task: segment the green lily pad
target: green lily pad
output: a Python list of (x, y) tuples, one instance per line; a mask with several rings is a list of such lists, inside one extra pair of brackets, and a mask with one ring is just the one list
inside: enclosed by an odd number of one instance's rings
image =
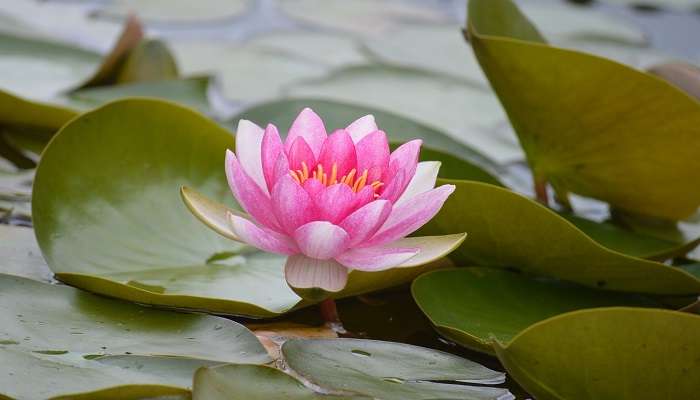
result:
[(93, 108), (114, 100), (129, 97), (152, 97), (172, 101), (195, 109), (201, 112), (207, 113), (211, 112), (207, 96), (207, 92), (210, 81), (209, 77), (203, 76), (190, 78), (161, 80), (146, 82), (139, 82), (92, 88), (82, 89), (72, 93), (67, 97), (69, 104), (82, 109)]
[(349, 67), (338, 69), (319, 79), (304, 81), (290, 85), (284, 93), (297, 97), (313, 97), (350, 103), (394, 113), (440, 130), (446, 133), (453, 139), (471, 146), (497, 162), (501, 163), (522, 160), (523, 154), (507, 122), (506, 116), (493, 93), (483, 86), (470, 84), (463, 79), (414, 68), (379, 65)]
[(227, 125), (234, 129), (239, 119), (246, 119), (263, 125), (269, 122), (283, 130), (290, 126), (300, 111), (305, 107), (310, 107), (323, 117), (325, 122), (328, 126), (343, 127), (359, 116), (373, 114), (381, 129), (385, 131), (392, 142), (404, 142), (421, 137), (425, 145), (463, 160), (470, 161), (490, 169), (497, 169), (496, 164), (473, 148), (454, 139), (441, 131), (409, 118), (375, 108), (353, 104), (315, 98), (294, 98), (269, 102), (254, 106), (243, 111), (228, 121)]
[(134, 13), (140, 18), (147, 22), (156, 23), (181, 24), (205, 23), (217, 20), (233, 18), (245, 12), (250, 4), (250, 0), (206, 0), (195, 3), (185, 0), (118, 0), (107, 3), (92, 15), (100, 18), (121, 20), (126, 18), (130, 13)]
[(438, 271), (423, 275), (414, 281), (412, 288), (414, 298), (421, 309), (442, 335), (466, 347), (495, 355), (492, 345), (494, 339), (506, 343), (524, 329), (537, 322), (566, 312), (588, 308), (618, 306), (661, 307), (659, 303), (640, 295), (598, 290), (552, 280), (546, 280), (502, 270), (478, 267)]
[(191, 372), (202, 365), (231, 362), (261, 364), (269, 361), (267, 354), (254, 335), (243, 326), (224, 318), (191, 314), (181, 314), (150, 309), (127, 303), (103, 298), (68, 287), (42, 283), (27, 279), (0, 274), (0, 320), (3, 328), (0, 334), (0, 354), (4, 361), (0, 366), (0, 395), (12, 398), (48, 398), (89, 394), (131, 399), (187, 392), (191, 382)]
[[(32, 101), (14, 95), (8, 92), (0, 90), (0, 155), (22, 168), (30, 168), (34, 166), (34, 161), (24, 156), (23, 151), (30, 151), (39, 153), (57, 130), (68, 121), (78, 114), (74, 111), (62, 106)], [(4, 146), (6, 153), (1, 150)], [(0, 56), (0, 63), (2, 63), (2, 56)]]
[(252, 365), (224, 365), (199, 369), (195, 374), (193, 386), (193, 400), (267, 400), (271, 399), (304, 400), (369, 400), (369, 397), (343, 396), (337, 396), (317, 393), (306, 387), (296, 379), (275, 368)]
[(303, 23), (310, 24), (333, 30), (350, 33), (362, 36), (377, 36), (388, 32), (404, 23), (444, 22), (447, 18), (447, 14), (442, 12), (436, 7), (429, 6), (431, 5), (393, 0), (378, 2), (370, 0), (356, 0), (352, 2), (348, 2), (341, 0), (284, 0), (279, 3), (283, 11), (291, 17)]
[(287, 52), (301, 58), (334, 68), (350, 65), (360, 65), (368, 62), (368, 58), (358, 40), (346, 35), (336, 35), (325, 32), (294, 30), (296, 31), (275, 31), (256, 36), (246, 43), (253, 47), (280, 52)]
[(621, 291), (676, 295), (700, 294), (700, 281), (685, 272), (663, 264), (626, 255), (602, 246), (559, 215), (538, 203), (506, 189), (478, 182), (442, 180), (458, 187), (438, 214), (418, 233), (425, 234), (444, 234), (463, 230), (469, 233), (469, 238), (450, 257), (459, 265), (472, 265), (516, 268), (532, 274), (550, 276), (596, 288)]
[(694, 262), (690, 264), (680, 265), (678, 267), (684, 270), (694, 276), (700, 279), (700, 262)]
[(47, 265), (36, 242), (33, 229), (24, 227), (11, 226), (0, 224), (0, 273), (24, 277), (45, 282), (53, 282), (53, 274)]
[(660, 261), (685, 254), (699, 245), (700, 239), (695, 231), (694, 238), (691, 231), (679, 238), (663, 238), (652, 236), (648, 234), (624, 229), (610, 222), (597, 222), (566, 213), (558, 214), (573, 224), (591, 238), (603, 246), (627, 255)]
[(148, 304), (206, 310), (226, 314), (241, 314), (258, 317), (276, 315), (290, 309), (301, 300), (286, 286), (283, 274), (284, 258), (258, 252), (219, 236), (195, 219), (187, 210), (179, 198), (178, 189), (185, 184), (196, 187), (209, 196), (232, 206), (233, 197), (227, 186), (223, 165), (225, 150), (234, 146), (233, 136), (214, 122), (195, 112), (170, 103), (145, 99), (132, 99), (114, 102), (80, 116), (62, 129), (44, 152), (34, 183), (33, 213), (38, 242), (49, 265), (59, 280), (93, 292)]
[(506, 389), (479, 386), (438, 383), (433, 381), (454, 381), (482, 385), (503, 383), (506, 378), (504, 374), (451, 354), (421, 347), (397, 343), (355, 339), (336, 339), (298, 340), (286, 341), (282, 347), (282, 353), (288, 366), (297, 374), (314, 384), (333, 391), (358, 394), (386, 400), (433, 399), (505, 399), (512, 398)]
[(289, 52), (252, 45), (241, 45), (222, 42), (182, 41), (170, 41), (169, 46), (173, 52), (182, 74), (189, 75), (214, 74), (220, 78), (222, 93), (226, 99), (248, 103), (265, 101), (279, 98), (282, 94), (282, 89), (295, 82), (322, 77), (331, 70), (331, 66)]
[(549, 181), (562, 199), (571, 191), (605, 201), (617, 208), (630, 212), (677, 220), (690, 216), (700, 206), (700, 187), (692, 184), (700, 167), (700, 103), (669, 83), (650, 75), (609, 60), (579, 52), (550, 46), (510, 0), (474, 0), (469, 3), (468, 33), (476, 55), (515, 128), (536, 180), (541, 184)]
[(510, 374), (534, 397), (540, 400), (574, 400), (679, 399), (697, 397), (700, 378), (700, 343), (697, 339), (700, 329), (700, 316), (686, 313), (653, 309), (625, 308), (620, 307), (577, 311), (552, 318), (533, 325), (518, 335), (508, 344), (495, 343), (496, 353)]
[(100, 62), (101, 57), (97, 53), (46, 39), (17, 36), (0, 32), (0, 87), (16, 95), (37, 100), (47, 100), (64, 90), (74, 87), (91, 75)]
[[(416, 237), (408, 237), (395, 242), (397, 247), (413, 247), (421, 249), (418, 254), (404, 263), (392, 269), (374, 272), (370, 272), (355, 270), (350, 271), (346, 287), (339, 291), (327, 294), (333, 298), (340, 298), (352, 296), (400, 285), (410, 282), (420, 274), (450, 265), (449, 259), (444, 258), (466, 239), (466, 233), (448, 235)], [(214, 200), (188, 187), (183, 187), (181, 193), (184, 202), (192, 213), (205, 225), (223, 237), (233, 240), (239, 240), (229, 226), (227, 212), (250, 218), (247, 215)]]

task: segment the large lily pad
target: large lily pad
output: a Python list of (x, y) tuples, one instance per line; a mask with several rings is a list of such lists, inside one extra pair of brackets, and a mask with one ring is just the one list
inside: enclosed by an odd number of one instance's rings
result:
[(450, 256), (459, 265), (478, 265), (521, 269), (532, 274), (551, 276), (596, 288), (624, 291), (676, 295), (700, 294), (700, 281), (687, 273), (660, 263), (632, 257), (604, 247), (586, 235), (572, 224), (549, 209), (527, 198), (506, 189), (478, 182), (460, 181), (446, 181), (457, 186), (456, 192), (452, 194), (436, 217), (420, 231), (425, 234), (442, 234), (460, 231), (469, 232), (469, 239)]
[(223, 365), (199, 369), (195, 375), (193, 385), (193, 400), (263, 400), (276, 399), (299, 400), (369, 400), (369, 397), (337, 396), (317, 393), (306, 387), (296, 379), (279, 370), (269, 367), (250, 365)]
[(49, 398), (90, 393), (128, 399), (186, 393), (190, 386), (191, 372), (199, 366), (231, 362), (259, 364), (269, 361), (267, 353), (251, 332), (241, 325), (223, 318), (155, 310), (123, 302), (106, 299), (68, 287), (46, 284), (27, 279), (0, 274), (0, 318), (2, 329), (0, 336), (0, 353), (3, 361), (0, 365), (0, 395), (12, 398)]
[(286, 93), (291, 96), (314, 97), (350, 103), (378, 109), (389, 112), (414, 120), (443, 131), (456, 140), (475, 148), (487, 156), (500, 163), (522, 160), (523, 154), (511, 129), (507, 122), (506, 116), (493, 93), (483, 86), (470, 84), (463, 79), (414, 68), (379, 65), (365, 65), (338, 69), (322, 78), (290, 85)]
[(552, 280), (536, 279), (530, 276), (491, 268), (472, 267), (449, 270), (437, 271), (422, 276), (415, 280), (412, 286), (413, 296), (419, 306), (441, 334), (466, 347), (493, 354), (492, 342), (496, 340), (506, 343), (522, 330), (537, 322), (562, 313), (587, 308), (617, 306), (661, 307), (659, 303), (640, 295), (598, 290)]
[(49, 282), (53, 281), (53, 275), (42, 256), (34, 235), (33, 229), (24, 227), (11, 226), (0, 224), (0, 273), (25, 277), (39, 281)]
[(498, 357), (513, 377), (534, 397), (540, 400), (567, 400), (688, 399), (697, 397), (700, 378), (700, 342), (696, 339), (700, 333), (700, 315), (653, 309), (625, 308), (606, 308), (572, 312), (543, 321), (525, 330), (507, 344), (495, 343)]
[(283, 130), (290, 126), (300, 111), (305, 107), (310, 107), (323, 117), (325, 122), (328, 126), (341, 127), (359, 116), (370, 114), (374, 115), (381, 129), (385, 131), (392, 142), (399, 143), (419, 138), (423, 140), (426, 146), (465, 160), (471, 161), (486, 168), (495, 169), (496, 164), (473, 148), (456, 140), (439, 130), (409, 118), (394, 113), (371, 107), (315, 98), (294, 98), (265, 103), (248, 108), (229, 120), (228, 125), (233, 128), (239, 119), (247, 119), (262, 125), (272, 123)]
[(289, 310), (300, 300), (286, 285), (283, 275), (284, 258), (256, 252), (217, 235), (192, 217), (180, 200), (177, 190), (184, 184), (195, 186), (213, 198), (233, 205), (223, 170), (223, 159), (226, 148), (233, 148), (234, 139), (230, 133), (200, 114), (173, 104), (155, 100), (133, 99), (114, 102), (79, 117), (64, 127), (47, 148), (38, 167), (33, 196), (33, 214), (37, 238), (48, 264), (60, 280), (97, 293), (150, 304), (208, 310), (212, 312), (258, 316), (269, 316)]
[(0, 32), (0, 87), (17, 95), (33, 99), (46, 100), (86, 79), (96, 68), (100, 62), (100, 55), (93, 52), (46, 39), (17, 36)]
[(445, 383), (437, 383), (432, 381), (455, 381), (483, 385), (503, 383), (506, 375), (454, 355), (416, 346), (388, 342), (354, 339), (336, 339), (302, 340), (288, 340), (282, 347), (282, 352), (289, 367), (300, 376), (314, 384), (333, 391), (358, 394), (386, 400), (433, 399), (507, 399), (512, 398), (507, 390), (485, 386), (462, 385)]
[(606, 59), (579, 52), (548, 46), (542, 37), (510, 0), (474, 0), (469, 3), (468, 33), (476, 55), (507, 112), (520, 140), (536, 179), (540, 184), (551, 183), (561, 198), (572, 192), (600, 199), (626, 211), (677, 220), (690, 216), (700, 204), (700, 186), (692, 184), (700, 167), (700, 103), (671, 84), (645, 73)]

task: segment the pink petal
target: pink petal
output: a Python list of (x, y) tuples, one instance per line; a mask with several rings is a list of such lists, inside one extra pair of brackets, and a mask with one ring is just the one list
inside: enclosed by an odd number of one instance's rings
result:
[(320, 117), (309, 108), (305, 108), (300, 113), (295, 120), (289, 130), (287, 138), (285, 142), (285, 148), (288, 153), (294, 141), (299, 137), (304, 138), (312, 150), (315, 157), (319, 156), (323, 144), (327, 137), (326, 129)]
[(313, 221), (299, 227), (294, 233), (294, 237), (301, 252), (307, 256), (312, 258), (325, 260), (333, 258), (347, 249), (347, 245), (349, 241), (349, 236), (343, 229), (338, 226), (326, 221)]
[(377, 245), (394, 241), (404, 237), (413, 232), (422, 226), (435, 216), (442, 206), (448, 197), (455, 189), (455, 185), (445, 185), (417, 195), (410, 201), (393, 208), (392, 213), (379, 231), (367, 242), (362, 245)]
[(333, 164), (337, 164), (337, 171), (336, 178), (337, 180), (346, 175), (354, 168), (356, 168), (357, 162), (355, 146), (349, 134), (343, 130), (338, 130), (331, 134), (323, 144), (318, 161), (321, 164), (328, 175), (330, 181)]
[(374, 235), (377, 231), (384, 223), (391, 213), (392, 206), (391, 202), (384, 200), (378, 200), (369, 203), (358, 209), (349, 215), (339, 224), (350, 236), (349, 247), (354, 247), (360, 244)]
[(271, 211), (273, 208), (269, 197), (262, 190), (246, 173), (242, 168), (233, 152), (227, 149), (226, 156), (225, 167), (228, 183), (235, 197), (245, 211), (253, 217), (256, 222), (268, 228), (279, 231), (280, 229), (280, 224)]
[(316, 179), (312, 178), (306, 180), (303, 185), (303, 187), (312, 199), (316, 200), (325, 189), (326, 191), (326, 186)]
[(300, 254), (289, 256), (285, 266), (285, 277), (288, 284), (292, 287), (302, 289), (319, 288), (331, 292), (338, 292), (342, 290), (347, 283), (348, 277), (348, 269), (333, 260), (322, 260), (309, 258)]
[(266, 184), (260, 157), (263, 137), (263, 129), (250, 121), (241, 119), (239, 122), (236, 134), (236, 155), (243, 169), (252, 179), (262, 189), (264, 193), (269, 194)]
[(368, 134), (378, 130), (378, 128), (373, 115), (367, 115), (358, 119), (352, 123), (345, 129), (350, 135), (355, 143), (357, 143)]
[(336, 224), (346, 217), (350, 211), (354, 208), (355, 198), (355, 194), (349, 186), (343, 183), (339, 183), (325, 188), (314, 196), (312, 195), (318, 211), (318, 219), (330, 222)]
[(401, 196), (406, 187), (408, 183), (408, 179), (406, 177), (406, 172), (402, 169), (397, 172), (388, 183), (384, 186), (379, 198), (387, 200), (393, 203)]
[(284, 152), (280, 152), (274, 166), (272, 177), (272, 184), (270, 188), (270, 193), (277, 182), (284, 176), (290, 176), (290, 169), (288, 160), (286, 155)]
[(408, 178), (410, 180), (415, 172), (418, 161), (422, 140), (416, 139), (403, 144), (391, 153), (389, 160), (389, 166), (383, 178), (384, 182), (390, 181), (393, 175), (400, 170), (405, 170)]
[(315, 207), (313, 201), (306, 191), (289, 175), (285, 175), (280, 178), (273, 189), (272, 196), (272, 209), (283, 229), (283, 231), (291, 235), (299, 227), (315, 219), (316, 213)]
[(261, 145), (261, 161), (264, 177), (270, 192), (276, 181), (275, 176), (276, 164), (280, 154), (284, 154), (282, 142), (277, 129), (274, 125), (268, 124), (264, 132)]
[(297, 246), (288, 236), (264, 228), (260, 228), (250, 221), (244, 218), (228, 213), (227, 215), (231, 227), (234, 233), (238, 236), (240, 240), (257, 248), (268, 252), (286, 255), (290, 255), (299, 253)]
[(306, 163), (307, 169), (312, 170), (316, 164), (316, 158), (312, 150), (303, 138), (300, 137), (295, 140), (287, 153), (287, 157), (289, 161), (289, 166), (293, 171), (302, 170), (302, 163)]
[(416, 172), (399, 199), (393, 204), (396, 206), (408, 201), (416, 195), (425, 192), (434, 188), (440, 167), (440, 162), (436, 161), (427, 161), (423, 162), (419, 162), (417, 166)]
[(358, 175), (363, 173), (364, 170), (368, 170), (368, 177), (367, 182), (371, 183), (382, 178), (383, 172), (388, 168), (390, 151), (386, 134), (382, 131), (375, 131), (365, 136), (356, 144), (357, 158), (357, 169)]
[(388, 269), (399, 266), (419, 253), (419, 248), (393, 248), (382, 246), (376, 246), (374, 247), (358, 248), (349, 250), (335, 258), (339, 263), (349, 268), (365, 271), (379, 271)]
[(355, 202), (352, 208), (357, 209), (367, 204), (375, 199), (375, 193), (374, 189), (370, 186), (366, 186), (355, 194)]

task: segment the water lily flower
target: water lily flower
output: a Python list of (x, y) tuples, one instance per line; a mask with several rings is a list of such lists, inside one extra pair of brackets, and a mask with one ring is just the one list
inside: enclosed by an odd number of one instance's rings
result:
[(391, 152), (385, 132), (378, 129), (373, 116), (368, 115), (329, 135), (320, 117), (307, 107), (295, 119), (283, 143), (276, 127), (270, 124), (264, 129), (247, 120), (240, 120), (236, 138), (236, 153), (227, 150), (225, 165), (229, 185), (235, 197), (250, 218), (227, 213), (231, 230), (242, 241), (264, 251), (286, 255), (285, 277), (291, 287), (300, 289), (317, 288), (330, 292), (338, 292), (346, 286), (349, 270), (380, 271), (395, 267), (418, 255), (421, 247), (408, 247), (396, 243), (422, 226), (438, 212), (447, 198), (456, 188), (452, 185), (435, 186), (439, 162), (418, 162), (422, 140), (409, 141)]

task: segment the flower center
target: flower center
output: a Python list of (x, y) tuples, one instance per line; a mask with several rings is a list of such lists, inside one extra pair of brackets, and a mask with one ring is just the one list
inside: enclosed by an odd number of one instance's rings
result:
[(368, 176), (368, 170), (365, 169), (358, 177), (355, 167), (345, 175), (341, 177), (337, 177), (337, 163), (333, 163), (330, 174), (324, 170), (322, 165), (318, 164), (315, 170), (310, 171), (305, 162), (302, 162), (302, 169), (294, 170), (289, 171), (291, 176), (301, 185), (307, 180), (312, 178), (317, 180), (325, 186), (330, 186), (339, 183), (343, 183), (349, 186), (356, 193), (368, 185), (376, 192), (384, 183), (377, 180), (370, 183), (367, 182)]

